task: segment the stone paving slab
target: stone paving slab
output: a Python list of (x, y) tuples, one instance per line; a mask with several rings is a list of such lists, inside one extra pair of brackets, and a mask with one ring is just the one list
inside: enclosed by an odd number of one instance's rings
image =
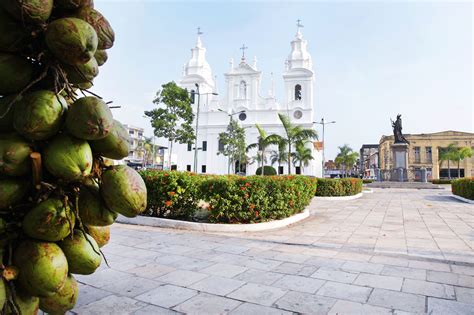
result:
[(77, 307), (70, 313), (85, 314), (289, 314), (295, 313), (316, 314), (397, 314), (401, 315), (422, 313), (439, 314), (474, 314), (474, 206), (461, 203), (446, 197), (448, 193), (441, 190), (429, 191), (374, 189), (374, 193), (352, 201), (313, 201), (310, 206), (311, 218), (287, 228), (263, 232), (241, 233), (205, 233), (115, 224), (111, 229), (111, 242), (103, 249), (112, 268), (103, 265), (91, 276), (77, 276), (80, 293)]

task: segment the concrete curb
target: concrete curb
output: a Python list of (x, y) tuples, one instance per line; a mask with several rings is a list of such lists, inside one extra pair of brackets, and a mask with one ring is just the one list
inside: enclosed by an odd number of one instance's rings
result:
[(325, 197), (319, 197), (317, 196), (313, 198), (316, 200), (323, 200), (340, 201), (344, 201), (357, 199), (363, 196), (363, 194), (362, 192), (355, 195), (347, 196), (343, 196)]
[(119, 215), (116, 222), (120, 223), (138, 225), (188, 230), (208, 232), (251, 232), (262, 231), (280, 228), (296, 223), (309, 217), (310, 213), (308, 207), (302, 212), (287, 218), (268, 222), (249, 224), (224, 224), (202, 223), (176, 220), (152, 217), (140, 216), (133, 218), (129, 218)]
[(474, 200), (471, 200), (457, 195), (453, 194), (452, 197), (459, 200), (470, 204), (474, 204)]
[(362, 193), (365, 194), (369, 193), (369, 194), (374, 192), (373, 189), (369, 188), (364, 188), (366, 189), (363, 189)]

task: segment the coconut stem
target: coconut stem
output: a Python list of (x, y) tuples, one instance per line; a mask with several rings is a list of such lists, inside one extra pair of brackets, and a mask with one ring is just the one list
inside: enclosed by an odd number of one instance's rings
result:
[(33, 152), (29, 155), (32, 160), (33, 181), (34, 188), (35, 187), (38, 191), (41, 187), (42, 173), (42, 165), (41, 154), (38, 152)]

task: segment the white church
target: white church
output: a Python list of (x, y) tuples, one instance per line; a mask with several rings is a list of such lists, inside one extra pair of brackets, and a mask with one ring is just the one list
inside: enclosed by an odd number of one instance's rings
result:
[[(254, 124), (259, 124), (269, 134), (286, 134), (278, 116), (278, 112), (289, 116), (292, 123), (307, 128), (314, 128), (315, 115), (314, 104), (314, 92), (315, 76), (311, 56), (308, 51), (307, 42), (303, 37), (299, 21), (295, 37), (291, 42), (291, 51), (285, 63), (285, 70), (283, 77), (285, 88), (285, 99), (278, 103), (271, 88), (267, 96), (260, 95), (260, 89), (262, 73), (257, 67), (256, 58), (249, 64), (245, 57), (245, 46), (242, 47), (242, 56), (239, 63), (234, 64), (231, 58), (229, 71), (224, 74), (226, 83), (225, 92), (218, 94), (216, 84), (212, 70), (206, 59), (206, 49), (203, 45), (199, 30), (195, 47), (191, 49), (192, 53), (191, 59), (185, 64), (183, 71), (183, 77), (178, 81), (178, 85), (191, 91), (196, 91), (198, 86), (200, 96), (195, 95), (193, 110), (199, 124), (197, 139), (197, 173), (227, 174), (230, 169), (238, 169), (229, 166), (229, 161), (227, 157), (219, 153), (219, 133), (226, 131), (231, 117), (239, 122), (240, 126), (245, 128), (247, 145), (256, 142), (259, 134)], [(309, 175), (321, 177), (322, 171), (322, 153), (315, 142), (311, 142), (306, 145), (311, 149), (314, 159), (302, 170), (297, 166), (291, 165), (291, 173)], [(194, 145), (182, 144), (175, 144), (176, 166), (177, 170), (187, 171), (194, 171)], [(260, 163), (254, 162), (245, 166), (245, 175), (254, 175)], [(278, 174), (288, 174), (288, 167), (286, 162), (280, 166), (277, 164), (273, 165)], [(270, 151), (277, 150), (276, 146), (267, 149), (268, 155), (266, 165), (270, 165)], [(258, 155), (255, 149), (247, 155), (252, 156)]]

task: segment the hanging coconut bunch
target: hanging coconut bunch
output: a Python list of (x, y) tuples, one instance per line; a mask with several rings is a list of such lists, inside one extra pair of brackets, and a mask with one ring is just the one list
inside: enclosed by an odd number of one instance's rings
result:
[(114, 165), (111, 160), (120, 160), (128, 155), (129, 145), (128, 134), (122, 124), (114, 119), (107, 102), (89, 90), (102, 65), (108, 60), (107, 50), (113, 46), (115, 35), (108, 21), (93, 5), (93, 0), (0, 0), (0, 314), (37, 314), (39, 310), (52, 314), (63, 314), (74, 307), (78, 294), (78, 286), (73, 274), (90, 275), (106, 260), (100, 249), (110, 240), (110, 228), (119, 213), (132, 218), (145, 210), (147, 196), (144, 182), (134, 170), (124, 165)]

